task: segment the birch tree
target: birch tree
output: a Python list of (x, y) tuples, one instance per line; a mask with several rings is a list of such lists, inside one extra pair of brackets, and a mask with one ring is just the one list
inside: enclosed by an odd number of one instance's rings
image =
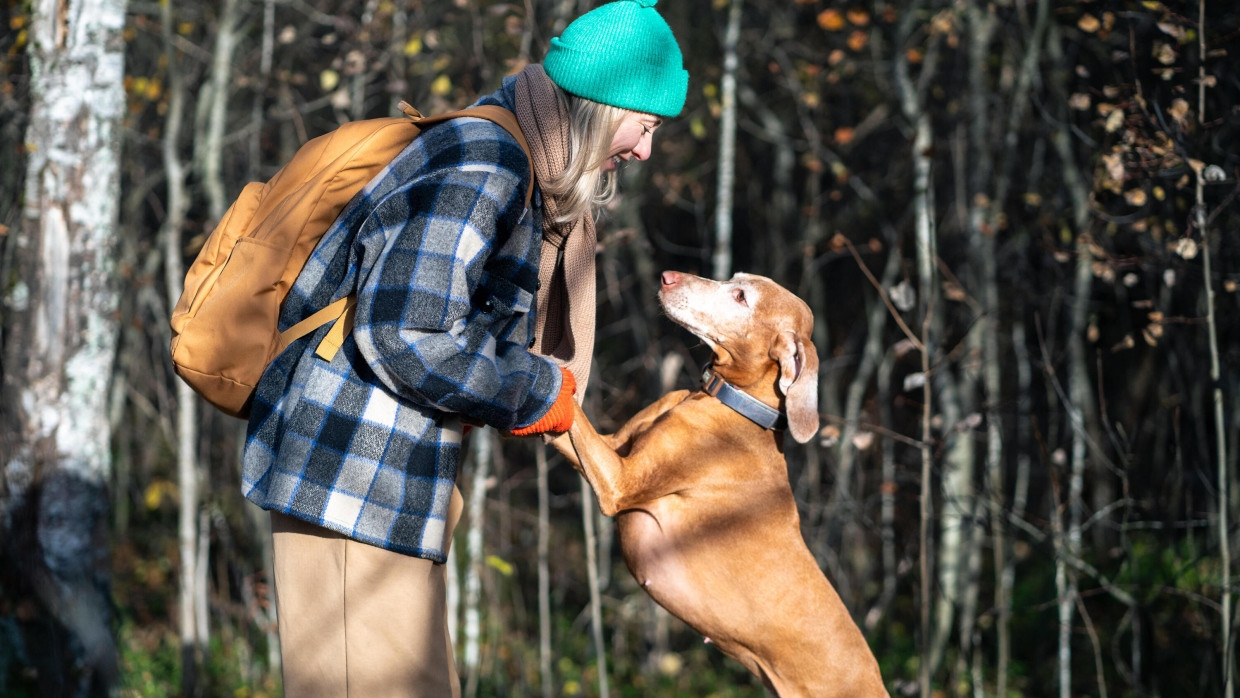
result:
[(16, 564), (51, 633), (28, 651), (37, 668), (40, 694), (50, 696), (102, 695), (118, 678), (105, 539), (111, 461), (107, 401), (118, 331), (114, 315), (118, 306), (112, 264), (119, 199), (119, 126), (124, 110), (124, 0), (41, 1), (34, 3), (28, 47), (32, 78), (25, 193), (20, 228), (11, 242), (20, 280), (6, 287), (4, 353), (3, 470), (0, 476), (0, 523), (7, 546), (4, 564)]

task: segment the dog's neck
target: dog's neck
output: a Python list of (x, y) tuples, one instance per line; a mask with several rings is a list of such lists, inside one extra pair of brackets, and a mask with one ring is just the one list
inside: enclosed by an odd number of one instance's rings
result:
[(731, 384), (715, 371), (710, 363), (703, 370), (702, 379), (703, 383), (702, 390), (738, 413), (767, 430), (782, 430), (787, 428), (787, 420), (781, 411), (768, 405), (764, 402)]

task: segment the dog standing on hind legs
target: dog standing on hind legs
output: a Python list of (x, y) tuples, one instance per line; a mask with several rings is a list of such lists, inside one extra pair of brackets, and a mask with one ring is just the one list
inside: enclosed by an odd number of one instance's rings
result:
[(817, 354), (812, 342), (813, 314), (803, 301), (767, 278), (742, 273), (723, 283), (670, 271), (662, 274), (659, 299), (667, 315), (708, 344), (714, 352), (700, 391), (673, 391), (637, 414), (613, 435), (598, 435), (578, 406), (571, 431), (552, 442), (590, 482), (604, 515), (615, 516), (622, 552), (630, 572), (655, 601), (757, 675), (776, 696), (814, 698), (887, 696), (876, 661), (863, 636), (805, 544), (783, 454), (783, 431), (803, 444), (817, 433)]

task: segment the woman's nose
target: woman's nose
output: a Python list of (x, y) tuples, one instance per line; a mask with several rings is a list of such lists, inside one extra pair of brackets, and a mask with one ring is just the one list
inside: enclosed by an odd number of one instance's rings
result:
[(641, 161), (645, 161), (650, 157), (652, 149), (652, 138), (648, 137), (642, 139), (631, 151), (634, 157)]

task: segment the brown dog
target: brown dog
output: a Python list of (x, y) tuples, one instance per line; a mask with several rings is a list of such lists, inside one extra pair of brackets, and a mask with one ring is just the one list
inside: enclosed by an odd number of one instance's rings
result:
[(707, 343), (714, 350), (704, 390), (671, 392), (636, 415), (613, 436), (598, 435), (579, 408), (568, 438), (553, 443), (588, 478), (604, 514), (616, 517), (622, 551), (629, 570), (654, 600), (758, 676), (778, 697), (887, 696), (877, 663), (863, 636), (805, 545), (783, 455), (783, 423), (771, 429), (758, 423), (786, 415), (788, 433), (803, 443), (817, 433), (817, 353), (811, 339), (813, 317), (808, 305), (769, 279), (741, 273), (722, 283), (671, 271), (662, 273), (661, 302), (668, 316)]

